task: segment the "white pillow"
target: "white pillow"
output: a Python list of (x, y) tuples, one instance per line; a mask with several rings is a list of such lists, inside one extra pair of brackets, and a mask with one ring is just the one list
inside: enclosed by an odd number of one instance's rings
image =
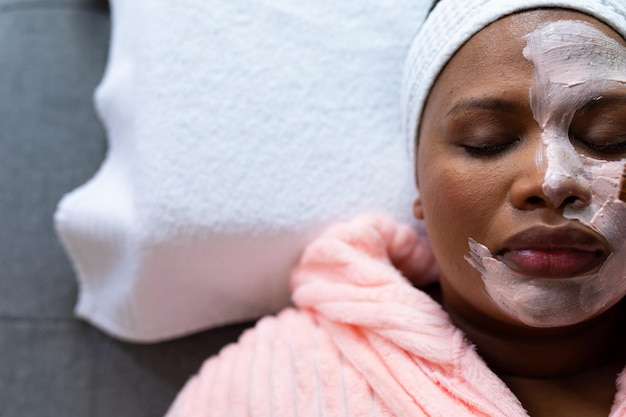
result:
[(275, 312), (289, 303), (288, 276), (304, 245), (331, 223), (366, 212), (383, 212), (408, 222), (415, 193), (410, 159), (401, 132), (400, 91), (403, 62), (410, 43), (430, 6), (431, 0), (247, 0), (224, 1), (208, 0), (112, 0), (112, 38), (108, 67), (95, 95), (96, 106), (108, 133), (109, 153), (93, 180), (62, 198), (55, 217), (58, 233), (75, 267), (81, 288), (75, 313), (117, 338), (145, 342), (162, 340)]

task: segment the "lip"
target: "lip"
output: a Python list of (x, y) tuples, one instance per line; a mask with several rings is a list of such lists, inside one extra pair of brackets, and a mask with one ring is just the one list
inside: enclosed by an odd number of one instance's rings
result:
[(496, 253), (496, 257), (513, 270), (527, 276), (547, 279), (570, 278), (586, 274), (599, 269), (611, 252), (608, 243), (597, 234), (578, 227), (554, 227), (538, 226), (527, 229), (508, 238)]

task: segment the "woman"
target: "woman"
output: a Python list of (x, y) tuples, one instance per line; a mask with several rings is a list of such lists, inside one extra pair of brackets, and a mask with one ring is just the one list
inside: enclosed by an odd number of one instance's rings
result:
[(431, 285), (438, 271), (425, 242), (408, 227), (374, 216), (337, 226), (309, 247), (293, 276), (293, 299), (297, 307), (265, 320), (206, 364), (184, 389), (170, 411), (170, 416), (285, 416), (300, 415), (361, 416), (562, 416), (626, 416), (626, 391), (621, 373), (625, 360), (622, 299), (626, 291), (626, 204), (619, 200), (620, 179), (626, 159), (626, 7), (620, 1), (493, 1), (441, 0), (417, 36), (407, 62), (405, 90), (406, 130), (409, 142), (416, 145), (416, 174), (420, 197), (414, 204), (415, 217), (424, 220), (438, 269), (439, 285)]
[[(507, 383), (530, 410), (557, 401), (559, 411), (571, 407), (576, 416), (591, 396), (604, 398), (606, 412), (612, 403), (616, 372), (623, 367), (620, 308), (615, 305), (624, 294), (624, 209), (619, 201), (606, 215), (622, 221), (621, 226), (605, 227), (591, 221), (598, 211), (590, 209), (595, 200), (617, 199), (617, 193), (605, 195), (593, 181), (601, 176), (596, 172), (613, 164), (617, 182), (626, 157), (626, 80), (624, 39), (608, 26), (582, 13), (560, 10), (525, 11), (496, 21), (471, 38), (447, 64), (430, 91), (419, 132), (418, 181), (422, 199), (415, 204), (416, 216), (425, 218), (433, 249), (440, 264), (445, 307), (455, 323), (475, 343), (481, 356)], [(604, 57), (611, 54), (619, 55), (615, 63)], [(491, 265), (476, 264), (484, 255)], [(468, 237), (472, 260), (467, 263)], [(602, 281), (603, 288), (586, 288)]]

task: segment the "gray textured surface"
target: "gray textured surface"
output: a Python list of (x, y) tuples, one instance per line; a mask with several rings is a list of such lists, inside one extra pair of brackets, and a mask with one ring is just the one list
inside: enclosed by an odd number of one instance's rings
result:
[(90, 405), (89, 393), (93, 389), (95, 356), (97, 352), (93, 350), (94, 337), (92, 333), (79, 326), (70, 323), (56, 322), (36, 322), (26, 320), (10, 322), (4, 321), (0, 322), (0, 367), (3, 375), (0, 379), (0, 416), (88, 416)]
[(104, 1), (96, 0), (0, 0), (0, 199), (0, 417), (58, 416), (79, 417), (134, 417), (163, 415), (178, 390), (205, 358), (215, 353), (227, 342), (234, 341), (246, 325), (218, 329), (172, 342), (143, 346), (117, 342), (75, 318), (72, 312), (77, 290), (73, 273), (53, 230), (52, 216), (60, 196), (91, 178), (106, 153), (105, 134), (93, 110), (92, 95), (105, 67), (109, 33), (109, 18)]
[(0, 294), (6, 297), (0, 305), (0, 315), (12, 317), (70, 317), (76, 289), (70, 267), (55, 236), (51, 219), (57, 202), (63, 194), (87, 180), (97, 168), (105, 153), (105, 136), (93, 109), (91, 94), (102, 74), (106, 60), (108, 39), (108, 15), (96, 9), (81, 7), (53, 8), (47, 3), (43, 6), (0, 9), (0, 58), (4, 60), (0, 74), (0, 187), (2, 191), (0, 202), (0, 263), (2, 267), (0, 279)]
[(174, 341), (151, 345), (132, 345), (112, 340), (88, 325), (75, 320), (59, 319), (4, 319), (0, 320), (0, 417), (34, 417), (57, 416), (80, 417), (143, 417), (162, 416), (188, 377), (197, 371), (204, 359), (218, 352), (224, 344), (235, 340), (247, 325), (233, 326), (214, 330)]

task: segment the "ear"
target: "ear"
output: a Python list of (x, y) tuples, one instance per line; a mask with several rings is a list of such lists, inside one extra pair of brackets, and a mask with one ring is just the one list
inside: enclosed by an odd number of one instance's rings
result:
[(413, 214), (416, 219), (422, 220), (424, 219), (424, 215), (422, 203), (420, 197), (417, 197), (414, 202), (413, 205)]

